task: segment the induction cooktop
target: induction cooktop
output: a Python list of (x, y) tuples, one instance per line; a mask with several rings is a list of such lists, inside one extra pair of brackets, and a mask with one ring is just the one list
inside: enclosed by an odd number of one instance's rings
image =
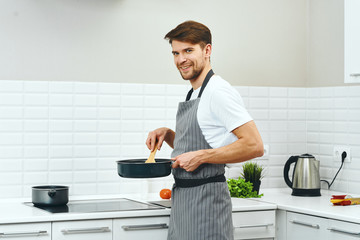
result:
[(56, 206), (39, 206), (29, 202), (23, 204), (30, 206), (38, 208), (46, 211), (52, 213), (82, 213), (103, 212), (126, 211), (142, 210), (163, 209), (165, 208), (158, 205), (156, 205), (140, 202), (133, 200), (125, 198), (118, 198), (114, 199), (105, 199), (87, 200), (83, 200), (69, 201), (68, 205)]

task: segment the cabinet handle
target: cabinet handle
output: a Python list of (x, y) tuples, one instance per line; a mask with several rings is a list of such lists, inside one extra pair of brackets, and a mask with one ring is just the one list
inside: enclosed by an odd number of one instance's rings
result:
[(293, 220), (288, 221), (291, 222), (291, 223), (300, 225), (309, 227), (317, 229), (318, 229), (321, 227), (317, 224), (312, 224), (299, 221)]
[(275, 225), (272, 223), (268, 223), (270, 224), (266, 224), (252, 225), (245, 225), (234, 227), (235, 228), (252, 228), (265, 227), (265, 228)]
[(35, 236), (46, 235), (47, 233), (47, 231), (37, 231), (33, 232), (6, 232), (0, 233), (0, 238), (11, 237), (20, 237)]
[(157, 224), (141, 225), (126, 225), (122, 226), (122, 230), (123, 229), (126, 231), (134, 231), (141, 230), (158, 229), (167, 229), (169, 226), (165, 223), (163, 224)]
[(351, 76), (349, 77), (360, 77), (360, 73), (353, 73), (349, 75)]
[(340, 229), (331, 227), (330, 228), (326, 228), (329, 230), (335, 232), (346, 234), (354, 236), (360, 236), (360, 232), (354, 232)]
[(87, 228), (69, 229), (64, 229), (60, 231), (64, 234), (73, 234), (90, 233), (99, 233), (110, 232), (110, 231), (109, 227), (99, 227), (97, 228)]

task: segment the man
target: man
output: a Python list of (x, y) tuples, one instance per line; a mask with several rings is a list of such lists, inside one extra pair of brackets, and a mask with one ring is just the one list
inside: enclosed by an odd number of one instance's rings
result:
[(212, 50), (211, 32), (205, 25), (192, 21), (186, 21), (169, 32), (165, 37), (171, 45), (175, 64), (184, 80), (189, 80), (192, 86), (184, 102), (179, 103), (176, 119), (176, 131), (166, 128), (159, 128), (149, 133), (146, 143), (149, 149), (153, 150), (157, 141), (159, 150), (164, 140), (173, 150), (172, 154), (173, 166), (172, 172), (175, 180), (172, 193), (172, 205), (168, 240), (222, 240), (233, 239), (233, 228), (231, 215), (232, 209), (231, 200), (224, 175), (226, 163), (242, 162), (263, 155), (263, 142), (254, 122), (244, 107), (242, 100), (238, 92), (219, 76), (215, 75), (211, 69), (210, 58)]

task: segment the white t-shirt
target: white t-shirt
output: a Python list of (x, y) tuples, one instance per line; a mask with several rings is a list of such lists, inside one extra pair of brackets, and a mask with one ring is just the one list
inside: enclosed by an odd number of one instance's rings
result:
[[(231, 132), (236, 128), (252, 120), (253, 120), (245, 108), (243, 101), (239, 93), (226, 81), (217, 75), (213, 75), (204, 90), (202, 94), (197, 113), (198, 122), (205, 138), (212, 148), (218, 148), (229, 144), (237, 140), (237, 137)], [(191, 100), (197, 98), (201, 88), (200, 87), (192, 92)]]

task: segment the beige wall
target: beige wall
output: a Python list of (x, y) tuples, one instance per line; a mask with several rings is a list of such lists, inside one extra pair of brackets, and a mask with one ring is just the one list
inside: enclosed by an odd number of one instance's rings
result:
[(178, 83), (182, 81), (173, 64), (170, 46), (162, 37), (180, 22), (191, 19), (203, 22), (213, 31), (213, 51), (212, 62), (214, 70), (234, 85), (263, 86), (290, 86), (301, 87), (306, 86), (306, 24), (307, 0), (229, 0), (225, 1), (211, 0), (184, 0), (180, 1), (166, 0), (34, 0), (0, 0), (0, 79), (67, 81), (138, 82), (143, 83)]

